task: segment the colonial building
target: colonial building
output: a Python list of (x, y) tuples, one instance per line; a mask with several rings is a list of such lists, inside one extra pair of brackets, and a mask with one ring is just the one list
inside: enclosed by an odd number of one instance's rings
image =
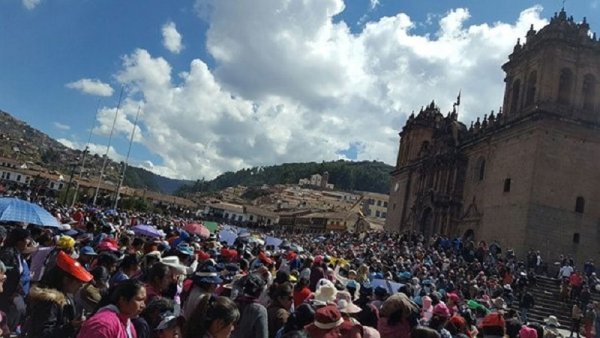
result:
[(438, 233), (480, 240), (497, 240), (501, 245), (523, 251), (534, 248), (550, 259), (562, 254), (574, 255), (580, 260), (599, 255), (600, 227), (600, 109), (598, 81), (600, 74), (600, 44), (595, 34), (591, 36), (586, 21), (577, 23), (562, 10), (553, 17), (548, 25), (539, 31), (528, 30), (524, 43), (518, 41), (508, 61), (502, 67), (506, 74), (503, 108), (499, 112), (484, 116), (469, 127), (459, 122), (456, 110), (444, 116), (433, 102), (415, 116), (409, 117), (401, 133), (400, 148), (392, 177), (386, 229), (392, 231), (419, 230), (428, 235)]

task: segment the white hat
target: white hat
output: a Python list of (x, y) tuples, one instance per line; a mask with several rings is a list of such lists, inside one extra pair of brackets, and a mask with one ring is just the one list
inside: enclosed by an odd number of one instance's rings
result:
[(546, 325), (551, 326), (560, 327), (560, 323), (558, 321), (556, 316), (552, 315), (549, 316), (549, 317), (544, 320), (544, 323), (545, 321)]
[(162, 258), (161, 262), (166, 265), (172, 268), (176, 271), (181, 274), (187, 274), (189, 269), (188, 267), (181, 264), (178, 257), (176, 256), (168, 256)]
[(314, 300), (317, 305), (325, 305), (335, 302), (337, 294), (337, 290), (332, 282), (327, 280), (322, 279), (318, 282), (324, 281), (328, 281), (317, 287), (317, 290), (314, 295)]

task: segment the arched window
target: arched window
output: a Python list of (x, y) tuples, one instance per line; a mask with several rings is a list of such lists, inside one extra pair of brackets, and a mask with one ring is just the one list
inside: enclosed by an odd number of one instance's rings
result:
[(525, 105), (528, 106), (533, 104), (534, 103), (536, 91), (537, 73), (536, 71), (532, 71), (529, 76), (527, 82), (526, 101)]
[(573, 74), (571, 70), (567, 68), (563, 68), (560, 73), (559, 83), (558, 90), (558, 103), (563, 104), (569, 104), (570, 102), (571, 91), (573, 79)]
[(513, 83), (512, 89), (511, 104), (510, 108), (511, 107), (510, 111), (512, 114), (516, 114), (517, 112), (519, 100), (520, 93), (520, 89), (521, 81), (516, 79)]
[(475, 168), (475, 176), (477, 180), (481, 181), (484, 179), (485, 175), (485, 168), (486, 162), (484, 158), (482, 157), (480, 157), (477, 162), (477, 164)]
[(584, 78), (583, 87), (583, 108), (587, 110), (594, 110), (595, 103), (596, 81), (595, 77), (591, 74), (587, 74)]
[(511, 188), (511, 180), (510, 178), (506, 178), (504, 181), (504, 187), (503, 191), (506, 192), (510, 192)]
[(576, 201), (575, 212), (580, 213), (584, 213), (585, 205), (585, 200), (582, 196), (578, 196), (576, 199)]

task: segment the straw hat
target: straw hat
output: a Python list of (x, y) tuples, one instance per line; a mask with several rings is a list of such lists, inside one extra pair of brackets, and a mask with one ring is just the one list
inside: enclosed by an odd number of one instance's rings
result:
[(335, 286), (329, 281), (319, 286), (317, 290), (314, 295), (314, 302), (318, 305), (325, 305), (335, 302), (337, 294), (337, 290)]
[(337, 301), (337, 307), (339, 311), (343, 313), (350, 314), (358, 313), (362, 311), (363, 310), (352, 302), (352, 297), (349, 292), (345, 291), (341, 291), (336, 294)]

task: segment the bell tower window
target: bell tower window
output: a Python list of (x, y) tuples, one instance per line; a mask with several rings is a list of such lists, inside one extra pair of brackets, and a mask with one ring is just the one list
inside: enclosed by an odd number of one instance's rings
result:
[(570, 100), (572, 84), (573, 80), (573, 74), (571, 70), (567, 68), (563, 68), (560, 73), (559, 83), (558, 88), (558, 103), (567, 105), (570, 104)]
[(536, 91), (537, 73), (536, 71), (532, 71), (529, 76), (528, 79), (527, 83), (526, 100), (526, 106), (530, 106), (534, 103)]
[(595, 103), (596, 81), (595, 77), (591, 74), (587, 74), (584, 78), (583, 87), (583, 109), (588, 110), (594, 110)]
[(513, 83), (512, 89), (511, 102), (510, 110), (511, 114), (516, 114), (517, 112), (519, 101), (521, 81), (516, 79)]

